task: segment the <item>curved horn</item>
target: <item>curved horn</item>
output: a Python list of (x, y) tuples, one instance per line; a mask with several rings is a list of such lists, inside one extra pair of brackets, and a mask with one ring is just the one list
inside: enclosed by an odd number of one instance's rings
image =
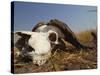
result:
[(32, 30), (33, 32), (39, 27), (45, 25), (45, 23), (44, 22), (40, 22), (38, 23), (34, 26)]
[(63, 39), (75, 46), (77, 48), (84, 48), (84, 47), (77, 39), (74, 33), (75, 32), (72, 32), (70, 28), (69, 29), (68, 25), (56, 19), (52, 19), (54, 20), (50, 20), (49, 24), (48, 22), (47, 25), (51, 25), (59, 28), (61, 31), (65, 36)]

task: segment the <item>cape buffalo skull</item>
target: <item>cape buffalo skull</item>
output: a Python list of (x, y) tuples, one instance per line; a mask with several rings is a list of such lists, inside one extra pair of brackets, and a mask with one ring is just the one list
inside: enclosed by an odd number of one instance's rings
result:
[(15, 45), (20, 51), (20, 53), (19, 54), (25, 57), (26, 56), (31, 56), (34, 64), (42, 65), (43, 64), (49, 59), (51, 55), (51, 51), (54, 50), (58, 49), (56, 48), (60, 49), (64, 49), (66, 48), (65, 44), (63, 40), (64, 40), (70, 43), (77, 48), (86, 48), (86, 46), (82, 45), (77, 39), (75, 35), (68, 26), (69, 25), (67, 25), (64, 23), (56, 19), (52, 19), (54, 20), (51, 20), (47, 23), (39, 23), (33, 27), (32, 31), (24, 31), (16, 32), (14, 33), (20, 36), (20, 39), (16, 41), (18, 42), (15, 43)]

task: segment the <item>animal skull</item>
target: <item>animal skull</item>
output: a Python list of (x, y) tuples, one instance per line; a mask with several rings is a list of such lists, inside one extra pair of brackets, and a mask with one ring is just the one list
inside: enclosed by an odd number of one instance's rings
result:
[[(25, 40), (25, 45), (21, 48), (20, 52), (22, 52), (19, 54), (26, 55), (24, 54), (31, 56), (34, 64), (36, 64), (40, 66), (41, 65), (42, 65), (50, 58), (51, 54), (52, 46), (51, 48), (51, 43), (56, 44), (58, 44), (58, 34), (54, 31), (50, 30), (47, 32), (33, 32), (25, 31), (17, 32), (15, 33), (21, 36), (25, 36), (21, 38), (24, 38), (25, 39), (25, 37), (28, 37), (28, 40), (27, 41)], [(29, 51), (29, 50), (31, 46), (31, 51)]]

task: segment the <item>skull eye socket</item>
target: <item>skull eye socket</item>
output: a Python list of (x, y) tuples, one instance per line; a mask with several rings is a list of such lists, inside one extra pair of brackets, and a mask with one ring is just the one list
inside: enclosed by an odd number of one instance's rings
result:
[(55, 42), (57, 37), (55, 33), (50, 33), (49, 36), (49, 40), (53, 42)]

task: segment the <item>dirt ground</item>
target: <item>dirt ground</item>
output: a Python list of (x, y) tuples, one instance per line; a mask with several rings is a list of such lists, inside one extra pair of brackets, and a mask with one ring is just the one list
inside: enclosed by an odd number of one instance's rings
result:
[[(67, 48), (66, 50), (58, 50), (52, 55), (52, 59), (51, 57), (50, 60), (45, 63), (44, 65), (40, 66), (35, 65), (31, 62), (19, 62), (16, 64), (14, 64), (14, 73), (29, 73), (44, 72), (59, 71), (75, 70), (90, 69), (96, 69), (97, 67), (97, 50), (96, 43), (93, 42), (93, 39), (91, 42), (92, 37), (89, 32), (88, 34), (87, 32), (87, 35), (83, 33), (80, 35), (80, 33), (78, 37), (77, 37), (80, 41), (81, 42), (88, 46), (95, 47), (92, 49), (87, 49), (89, 50), (84, 49), (78, 50), (72, 46), (68, 45), (67, 46), (66, 44)], [(88, 38), (90, 39), (87, 39)]]

